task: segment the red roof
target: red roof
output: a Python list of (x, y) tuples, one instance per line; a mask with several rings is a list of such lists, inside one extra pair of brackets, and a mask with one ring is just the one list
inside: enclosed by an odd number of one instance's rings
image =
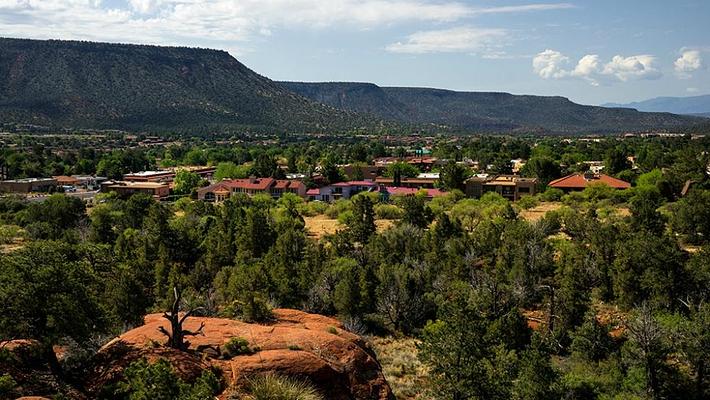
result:
[(599, 182), (603, 183), (613, 188), (620, 189), (626, 189), (631, 187), (630, 183), (612, 177), (604, 174), (598, 174), (591, 176), (586, 176), (581, 173), (577, 173), (552, 181), (547, 185), (551, 187), (563, 189), (585, 189), (588, 185)]
[(311, 196), (316, 196), (320, 194), (320, 190), (317, 188), (312, 188), (314, 189), (309, 189), (306, 193), (306, 195)]

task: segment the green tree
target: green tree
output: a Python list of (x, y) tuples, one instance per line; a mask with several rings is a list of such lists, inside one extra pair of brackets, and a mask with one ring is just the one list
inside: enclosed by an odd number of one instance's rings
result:
[(634, 227), (644, 229), (656, 234), (661, 234), (665, 226), (665, 219), (657, 210), (663, 203), (663, 198), (659, 190), (654, 186), (640, 186), (635, 188), (635, 193), (630, 202), (630, 209), (632, 213)]
[(105, 320), (94, 290), (97, 286), (94, 276), (86, 264), (72, 259), (69, 245), (51, 242), (34, 242), (9, 255), (0, 256), (0, 302), (3, 306), (3, 318), (0, 318), (0, 337), (6, 339), (35, 339), (40, 343), (43, 353), (55, 374), (62, 375), (62, 371), (52, 347), (62, 339), (71, 338), (81, 344), (93, 334), (100, 332), (104, 326)]
[(197, 174), (193, 172), (186, 170), (182, 169), (177, 171), (174, 180), (174, 193), (178, 195), (188, 195), (192, 193), (196, 189), (200, 187), (203, 181), (201, 177)]
[(465, 191), (465, 181), (470, 176), (470, 172), (464, 165), (456, 163), (455, 161), (450, 161), (442, 167), (440, 174), (440, 185), (445, 189), (450, 191), (453, 190), (458, 190)]
[(232, 162), (220, 162), (217, 166), (214, 175), (214, 181), (220, 181), (226, 179), (243, 179), (248, 177), (250, 172), (250, 167), (243, 165), (237, 165)]
[(610, 175), (616, 175), (622, 171), (630, 169), (632, 165), (627, 158), (625, 153), (618, 148), (613, 148), (608, 151), (605, 156), (604, 161), (604, 165), (605, 167), (604, 172)]
[(388, 165), (383, 174), (385, 177), (394, 178), (398, 176), (401, 178), (412, 178), (416, 177), (420, 173), (419, 169), (415, 166), (405, 162), (398, 161)]
[(404, 196), (398, 199), (400, 206), (404, 209), (404, 214), (401, 220), (402, 223), (406, 223), (421, 228), (427, 228), (433, 219), (433, 216), (430, 208), (426, 205), (424, 197), (417, 195), (412, 196)]
[(688, 240), (693, 243), (702, 243), (707, 242), (710, 237), (710, 190), (692, 189), (688, 195), (680, 200), (672, 206), (672, 211), (670, 220), (671, 226), (674, 231), (687, 235)]
[(510, 399), (513, 380), (515, 373), (515, 358), (512, 353), (490, 341), (488, 332), (489, 322), (470, 300), (470, 290), (464, 286), (456, 286), (452, 291), (447, 300), (440, 308), (438, 320), (427, 324), (422, 333), (422, 341), (419, 347), (419, 358), (429, 367), (429, 377), (434, 397), (438, 399), (451, 399), (455, 400), (472, 399)]
[(369, 196), (363, 195), (357, 195), (352, 200), (353, 216), (348, 223), (348, 231), (354, 240), (365, 245), (369, 240), (371, 235), (375, 233), (376, 229), (373, 204)]
[(128, 400), (211, 400), (219, 389), (219, 382), (216, 376), (210, 371), (205, 371), (196, 381), (189, 384), (178, 377), (169, 362), (164, 359), (160, 359), (154, 363), (150, 364), (145, 360), (139, 360), (130, 364), (124, 371), (124, 379), (118, 386), (117, 395)]
[(529, 177), (533, 177), (538, 179), (541, 185), (546, 185), (551, 181), (560, 177), (561, 175), (561, 169), (559, 163), (548, 157), (534, 157), (529, 159), (520, 171), (522, 176)]

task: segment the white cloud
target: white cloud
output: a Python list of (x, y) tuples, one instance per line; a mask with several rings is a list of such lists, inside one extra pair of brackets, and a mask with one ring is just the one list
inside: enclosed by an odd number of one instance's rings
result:
[(514, 13), (534, 11), (544, 11), (568, 9), (575, 8), (574, 4), (566, 3), (544, 3), (540, 4), (532, 4), (516, 6), (504, 6), (485, 8), (475, 9), (475, 13), (482, 14), (507, 13)]
[(596, 87), (601, 83), (611, 83), (615, 81), (625, 82), (630, 80), (651, 79), (658, 79), (663, 75), (656, 65), (656, 60), (654, 56), (648, 55), (637, 55), (626, 57), (619, 55), (615, 56), (604, 65), (599, 56), (594, 54), (584, 55), (577, 63), (574, 69), (568, 69), (569, 58), (558, 51), (548, 49), (533, 57), (533, 71), (544, 79), (555, 79), (576, 78), (585, 80)]
[(569, 71), (564, 70), (563, 66), (569, 62), (569, 58), (565, 56), (560, 52), (548, 49), (536, 55), (533, 59), (533, 69), (538, 75), (545, 79), (557, 79), (569, 76)]
[(650, 55), (641, 55), (626, 57), (618, 55), (612, 58), (611, 62), (607, 63), (601, 72), (602, 75), (610, 75), (614, 76), (621, 81), (627, 81), (631, 79), (659, 79), (663, 74), (655, 67), (655, 57)]
[(678, 76), (682, 79), (688, 79), (692, 76), (691, 73), (697, 71), (703, 67), (703, 62), (700, 51), (696, 50), (684, 50), (681, 55), (674, 63), (674, 68)]
[(507, 31), (500, 29), (486, 29), (466, 27), (459, 27), (450, 29), (419, 32), (409, 35), (406, 42), (399, 42), (389, 45), (386, 49), (391, 52), (416, 54), (431, 53), (458, 52), (471, 52), (484, 51), (498, 45), (500, 40), (505, 39)]
[(100, 0), (0, 0), (0, 36), (41, 38), (56, 38), (166, 44), (173, 44), (227, 47), (244, 45), (252, 40), (262, 38), (279, 29), (313, 29), (336, 28), (366, 29), (403, 23), (449, 23), (485, 14), (543, 11), (572, 8), (569, 3), (539, 3), (520, 6), (486, 7), (474, 7), (461, 0), (124, 0), (123, 6)]

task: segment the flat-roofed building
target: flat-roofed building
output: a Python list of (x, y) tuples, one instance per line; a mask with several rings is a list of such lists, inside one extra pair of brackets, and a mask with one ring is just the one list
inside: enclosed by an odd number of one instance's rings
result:
[(19, 193), (42, 192), (48, 192), (57, 188), (57, 180), (53, 178), (24, 178), (26, 179), (5, 180), (0, 182), (0, 192), (9, 193)]
[(485, 193), (492, 192), (498, 193), (505, 198), (512, 201), (517, 201), (522, 197), (528, 195), (535, 195), (538, 181), (534, 178), (525, 178), (515, 175), (500, 175), (496, 176), (476, 176), (466, 181), (466, 196), (473, 198), (481, 198)]
[(195, 173), (201, 177), (210, 180), (216, 170), (216, 167), (202, 166), (186, 166), (182, 167), (174, 167), (161, 170), (151, 171), (144, 171), (123, 175), (123, 181), (142, 182), (159, 182), (172, 183), (177, 172), (183, 170)]
[(121, 197), (129, 197), (134, 194), (141, 193), (149, 195), (157, 199), (163, 199), (170, 195), (170, 188), (168, 184), (159, 182), (138, 182), (116, 181), (106, 181), (101, 186), (101, 192), (115, 192)]

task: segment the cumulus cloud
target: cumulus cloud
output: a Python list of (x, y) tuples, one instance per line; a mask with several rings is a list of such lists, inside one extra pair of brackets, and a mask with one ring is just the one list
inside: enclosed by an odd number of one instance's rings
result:
[(467, 27), (461, 27), (452, 29), (425, 31), (418, 32), (408, 36), (406, 42), (399, 42), (389, 45), (386, 49), (391, 52), (398, 53), (420, 54), (427, 53), (462, 52), (472, 52), (485, 51), (497, 46), (500, 40), (506, 37), (507, 32), (502, 29), (483, 29)]
[(609, 75), (614, 76), (621, 81), (627, 81), (631, 79), (659, 79), (663, 74), (656, 68), (655, 64), (656, 60), (654, 56), (648, 55), (641, 55), (625, 57), (618, 55), (612, 58), (611, 62), (607, 63), (601, 72), (602, 75)]
[(649, 79), (658, 79), (663, 75), (656, 65), (656, 60), (654, 56), (648, 55), (637, 55), (626, 57), (620, 55), (614, 56), (608, 63), (603, 63), (598, 55), (592, 54), (586, 55), (581, 58), (573, 69), (569, 68), (570, 58), (557, 51), (548, 49), (534, 56), (532, 64), (534, 72), (544, 79), (555, 79), (576, 78), (585, 80), (596, 86), (602, 83), (610, 83), (616, 81), (626, 82), (630, 80)]
[(703, 61), (699, 50), (684, 50), (681, 55), (674, 63), (674, 68), (678, 76), (682, 79), (688, 79), (692, 76), (691, 74), (696, 71), (703, 67)]
[(545, 79), (557, 79), (569, 76), (569, 71), (564, 70), (564, 66), (569, 62), (569, 58), (565, 56), (560, 52), (548, 49), (536, 55), (533, 59), (533, 68), (536, 74)]
[(540, 3), (517, 6), (475, 7), (460, 0), (216, 0), (125, 0), (121, 3), (98, 0), (0, 0), (0, 35), (16, 37), (82, 39), (91, 40), (229, 47), (246, 43), (264, 37), (279, 29), (314, 29), (337, 28), (368, 29), (402, 23), (449, 23), (486, 14), (544, 11), (571, 8), (569, 3)]

